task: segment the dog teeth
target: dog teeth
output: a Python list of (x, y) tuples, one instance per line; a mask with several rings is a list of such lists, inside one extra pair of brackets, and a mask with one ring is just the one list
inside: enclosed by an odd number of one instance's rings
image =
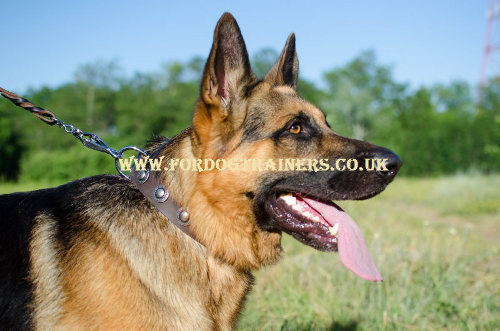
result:
[(314, 214), (313, 216), (310, 212), (306, 211), (305, 211), (301, 214), (304, 216), (309, 219), (313, 220), (314, 222)]
[(337, 235), (339, 226), (338, 223), (335, 223), (334, 226), (330, 227), (329, 226), (329, 231), (332, 236), (336, 236)]
[[(287, 193), (285, 194), (281, 194), (278, 198), (283, 201), (291, 208), (298, 213), (310, 220), (316, 223), (320, 223), (325, 225), (325, 226), (329, 227), (330, 231), (331, 231), (332, 227), (330, 227), (328, 223), (327, 223), (319, 216), (314, 214), (309, 211), (302, 205), (298, 203), (297, 202), (297, 198), (291, 193)], [(337, 228), (333, 227), (337, 232)]]
[(293, 207), (294, 206), (296, 206), (297, 202), (296, 197), (295, 197), (290, 193), (286, 194), (283, 194), (278, 197), (284, 201), (284, 202)]
[(323, 222), (320, 217), (316, 216), (314, 216), (310, 217), (311, 220), (318, 223), (323, 223)]

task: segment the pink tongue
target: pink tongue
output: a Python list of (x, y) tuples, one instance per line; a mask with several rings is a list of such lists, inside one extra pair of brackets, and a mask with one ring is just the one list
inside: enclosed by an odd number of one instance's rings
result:
[(337, 237), (338, 243), (338, 251), (341, 259), (345, 267), (361, 278), (372, 281), (381, 281), (383, 280), (377, 269), (377, 268), (368, 251), (362, 235), (357, 225), (351, 217), (346, 213), (330, 205), (304, 197), (303, 199), (312, 207), (317, 211), (332, 225), (338, 222), (339, 226)]

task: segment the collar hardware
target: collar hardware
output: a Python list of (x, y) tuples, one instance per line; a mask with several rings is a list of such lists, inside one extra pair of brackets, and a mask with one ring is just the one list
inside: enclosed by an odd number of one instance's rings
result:
[(149, 176), (149, 170), (142, 170), (138, 172), (137, 177), (138, 183), (141, 184), (145, 183), (148, 180)]
[(167, 189), (162, 185), (158, 185), (154, 190), (154, 197), (156, 200), (157, 201), (161, 203), (166, 201), (168, 198), (169, 197), (169, 193)]
[(187, 210), (184, 210), (182, 207), (178, 209), (177, 215), (177, 219), (182, 222), (185, 223), (187, 223), (189, 220), (189, 216), (190, 216)]
[[(159, 172), (151, 172), (149, 169), (136, 171), (134, 167), (132, 167), (129, 177), (130, 180), (155, 208), (158, 211), (166, 217), (167, 217), (168, 221), (174, 225), (183, 232), (196, 241), (199, 242), (189, 227), (189, 221), (190, 215), (188, 210), (177, 204), (163, 183), (162, 177)], [(141, 154), (139, 158), (143, 157)]]

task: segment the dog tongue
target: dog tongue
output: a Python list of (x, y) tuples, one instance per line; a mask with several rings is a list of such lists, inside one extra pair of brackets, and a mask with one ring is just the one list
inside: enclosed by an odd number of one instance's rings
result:
[(313, 208), (317, 211), (332, 225), (338, 223), (339, 225), (337, 237), (338, 251), (341, 259), (345, 267), (361, 278), (372, 281), (381, 281), (383, 280), (377, 269), (377, 268), (368, 251), (362, 235), (357, 225), (349, 215), (343, 211), (339, 210), (333, 206), (314, 200), (304, 197), (303, 199)]

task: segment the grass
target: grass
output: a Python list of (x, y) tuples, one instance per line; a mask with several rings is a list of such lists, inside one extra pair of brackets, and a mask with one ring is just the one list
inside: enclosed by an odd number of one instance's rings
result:
[(426, 179), (399, 178), (381, 195), (366, 201), (340, 203), (361, 227), (371, 253), (384, 279), (384, 283), (371, 283), (360, 279), (345, 269), (336, 254), (322, 253), (301, 244), (287, 235), (283, 240), (285, 255), (280, 264), (256, 272), (256, 284), (248, 299), (239, 324), (239, 330), (492, 330), (500, 328), (500, 286), (498, 277), (500, 273), (500, 176), (457, 175), (453, 177)]
[[(372, 255), (384, 279), (384, 283), (373, 283), (361, 280), (344, 268), (336, 254), (322, 253), (301, 244), (288, 236), (283, 238), (284, 257), (279, 264), (256, 272), (256, 283), (247, 301), (239, 323), (239, 330), (489, 330), (500, 329), (500, 285), (497, 278), (500, 273), (500, 176), (458, 175), (451, 177), (428, 179), (399, 178), (381, 195), (366, 201), (341, 203), (361, 228)], [(45, 185), (0, 184), (0, 193), (36, 189)]]

